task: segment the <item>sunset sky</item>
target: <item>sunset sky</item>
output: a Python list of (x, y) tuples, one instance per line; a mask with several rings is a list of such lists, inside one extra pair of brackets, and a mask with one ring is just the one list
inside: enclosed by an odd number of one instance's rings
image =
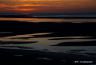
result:
[(86, 13), (91, 14), (91, 13), (95, 14), (96, 12), (96, 0), (0, 0), (0, 13), (6, 12), (7, 14), (7, 12), (20, 13), (30, 13), (28, 14), (33, 13)]

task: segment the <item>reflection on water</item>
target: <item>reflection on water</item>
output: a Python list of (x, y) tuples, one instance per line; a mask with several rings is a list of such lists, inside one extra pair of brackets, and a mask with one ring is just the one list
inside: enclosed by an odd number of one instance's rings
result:
[[(35, 34), (30, 34), (20, 35), (12, 36), (2, 37), (1, 36), (0, 41), (2, 44), (0, 44), (0, 47), (3, 48), (12, 48), (13, 49), (14, 48), (19, 49), (34, 50), (48, 51), (51, 52), (66, 52), (70, 53), (68, 52), (73, 53), (80, 53), (78, 54), (82, 53), (80, 54), (89, 53), (95, 53), (96, 49), (96, 46), (51, 46), (54, 45), (64, 42), (62, 43), (69, 42), (75, 42), (73, 43), (78, 42), (82, 42), (95, 41), (96, 39), (94, 38), (93, 40), (91, 36), (69, 36), (57, 37), (51, 36), (53, 37), (36, 37), (36, 35), (41, 36), (42, 35), (53, 34), (55, 33), (33, 33)], [(21, 44), (19, 43), (24, 42)]]
[(7, 20), (12, 21), (19, 21), (32, 22), (68, 22), (77, 23), (90, 22), (96, 22), (96, 19), (66, 19), (60, 18), (62, 19), (58, 18), (57, 19), (55, 18), (0, 18), (1, 21), (9, 21)]

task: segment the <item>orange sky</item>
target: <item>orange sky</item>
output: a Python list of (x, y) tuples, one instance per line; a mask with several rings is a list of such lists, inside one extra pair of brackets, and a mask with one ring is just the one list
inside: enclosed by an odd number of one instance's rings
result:
[(61, 13), (66, 12), (76, 12), (80, 11), (78, 12), (89, 11), (96, 11), (96, 6), (95, 8), (96, 4), (95, 5), (96, 1), (94, 0), (0, 0), (0, 12), (13, 12), (28, 13), (32, 12), (35, 13), (39, 13), (37, 12), (41, 13), (39, 12), (43, 13), (41, 12), (52, 13), (56, 12), (54, 13), (58, 12), (56, 13), (61, 12), (63, 12)]

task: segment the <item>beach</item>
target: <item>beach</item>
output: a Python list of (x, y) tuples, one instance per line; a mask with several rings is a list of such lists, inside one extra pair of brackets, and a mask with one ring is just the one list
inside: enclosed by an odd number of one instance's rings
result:
[[(37, 64), (52, 64), (65, 65), (63, 64), (70, 65), (77, 65), (95, 64), (96, 60), (96, 46), (96, 37), (95, 32), (96, 34), (95, 26), (96, 28), (96, 23), (94, 22), (75, 23), (69, 22), (62, 22), (58, 23), (52, 22), (37, 22), (39, 23), (33, 22), (10, 21), (6, 21), (2, 20), (4, 21), (0, 21), (0, 60), (3, 62), (0, 62), (4, 64), (15, 65), (30, 65), (34, 63)], [(85, 63), (83, 62), (86, 61)]]

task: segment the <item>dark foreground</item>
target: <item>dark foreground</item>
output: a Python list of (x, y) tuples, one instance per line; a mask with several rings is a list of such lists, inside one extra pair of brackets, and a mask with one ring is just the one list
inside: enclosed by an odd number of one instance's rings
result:
[[(4, 48), (0, 48), (0, 65), (34, 65), (38, 64), (47, 65), (45, 64), (52, 65), (50, 64), (57, 65), (89, 65), (96, 64), (96, 53), (88, 53), (88, 57), (87, 55), (81, 55), (69, 53), (61, 53), (45, 51), (31, 50), (30, 49), (28, 50), (27, 48), (23, 49), (18, 49), (12, 48), (14, 49)], [(45, 23), (36, 23), (20, 22), (16, 21), (12, 22), (8, 21), (1, 21), (0, 24), (0, 32), (13, 32), (11, 33), (6, 33), (8, 34), (2, 33), (0, 33), (0, 36), (3, 37), (16, 35), (25, 34), (40, 32), (54, 32), (56, 33), (52, 35), (48, 35), (46, 36), (45, 34), (45, 37), (55, 36), (57, 37), (62, 36), (60, 37), (65, 36), (81, 36), (79, 35), (84, 36), (94, 36), (93, 40), (95, 37), (96, 39), (96, 23), (86, 23), (88, 22), (82, 23), (47, 23), (49, 22)], [(74, 43), (68, 43), (64, 44), (62, 43), (58, 45), (53, 45), (56, 46), (70, 46), (67, 44), (70, 44), (72, 46), (72, 44), (74, 44), (73, 46), (79, 46), (81, 45), (82, 47), (84, 42), (82, 44), (80, 43), (79, 43), (76, 45), (77, 42)], [(94, 46), (96, 42), (96, 41), (92, 41), (94, 42), (87, 42), (85, 43), (89, 43), (88, 44), (88, 46)], [(85, 46), (87, 46), (87, 45), (84, 45)], [(36, 37), (38, 37), (37, 35)], [(41, 36), (42, 38), (42, 35)], [(87, 62), (84, 62), (85, 61)]]
[[(96, 62), (96, 57), (92, 56), (89, 57), (81, 55), (71, 54), (67, 53), (63, 53), (49, 52), (38, 51), (34, 50), (35, 51), (29, 50), (22, 50), (18, 49), (20, 50), (16, 49), (18, 50), (14, 49), (4, 49), (0, 48), (0, 64), (5, 65), (28, 65), (43, 64), (41, 65), (45, 64), (43, 65), (48, 64), (48, 65), (51, 64), (55, 65), (53, 64), (58, 65), (66, 65), (64, 64), (69, 65), (88, 65), (95, 64)], [(86, 63), (82, 62), (81, 61), (86, 61)], [(79, 61), (80, 62), (77, 62), (75, 61)]]

